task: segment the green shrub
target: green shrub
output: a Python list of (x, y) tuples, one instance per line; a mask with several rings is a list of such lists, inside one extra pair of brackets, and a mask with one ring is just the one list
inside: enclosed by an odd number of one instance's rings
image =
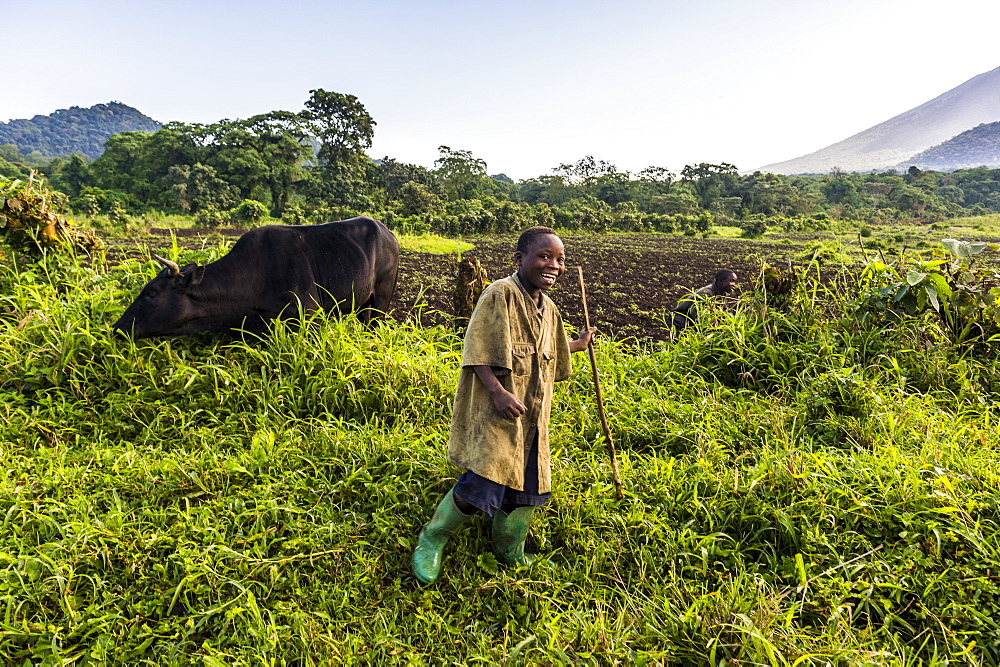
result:
[(249, 199), (244, 199), (237, 207), (230, 212), (230, 219), (234, 224), (242, 226), (255, 226), (268, 217), (268, 209), (264, 204), (258, 201)]
[(228, 214), (210, 206), (207, 206), (200, 209), (195, 216), (195, 224), (200, 227), (211, 228), (219, 227), (224, 225), (228, 222), (229, 218)]
[(756, 238), (764, 235), (767, 230), (767, 223), (763, 216), (752, 216), (740, 222), (739, 225), (742, 230), (742, 236), (748, 238)]
[(281, 217), (281, 223), (291, 225), (300, 225), (307, 223), (307, 218), (303, 206), (296, 202), (289, 202), (285, 207)]

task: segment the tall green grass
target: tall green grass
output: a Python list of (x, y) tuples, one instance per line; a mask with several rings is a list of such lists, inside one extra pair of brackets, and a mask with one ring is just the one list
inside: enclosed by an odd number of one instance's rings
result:
[(50, 257), (39, 265), (6, 265), (0, 278), (0, 484), (0, 657), (10, 664), (560, 664), (994, 664), (1000, 660), (998, 362), (963, 354), (923, 320), (859, 324), (852, 314), (848, 285), (830, 288), (808, 282), (788, 304), (774, 304), (755, 292), (732, 311), (705, 307), (706, 327), (666, 345), (600, 340), (597, 355), (627, 496), (616, 502), (585, 357), (576, 355), (577, 374), (558, 386), (553, 422), (555, 494), (532, 528), (530, 543), (555, 565), (502, 568), (488, 552), (488, 523), (477, 518), (450, 543), (440, 582), (420, 588), (407, 571), (416, 534), (457, 472), (446, 462), (446, 437), (461, 342), (452, 331), (389, 321), (367, 329), (353, 318), (310, 317), (303, 327), (279, 324), (268, 338), (200, 336), (132, 343), (111, 338), (110, 324), (156, 267), (138, 261), (107, 269)]

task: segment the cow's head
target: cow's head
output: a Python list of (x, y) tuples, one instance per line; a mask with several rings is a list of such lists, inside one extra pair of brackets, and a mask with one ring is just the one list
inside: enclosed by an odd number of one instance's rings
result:
[(138, 297), (112, 327), (116, 333), (137, 338), (180, 335), (202, 330), (195, 322), (205, 316), (204, 305), (197, 300), (196, 289), (205, 275), (205, 266), (190, 264), (182, 268), (176, 263), (153, 254), (153, 258), (163, 265), (161, 272), (142, 289)]

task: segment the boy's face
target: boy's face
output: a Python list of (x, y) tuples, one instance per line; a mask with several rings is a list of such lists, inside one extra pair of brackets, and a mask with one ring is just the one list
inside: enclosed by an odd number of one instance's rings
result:
[(549, 289), (553, 286), (560, 275), (565, 272), (565, 256), (563, 243), (559, 237), (551, 234), (546, 234), (536, 238), (525, 252), (515, 252), (515, 260), (518, 267), (518, 274), (524, 287), (530, 292)]

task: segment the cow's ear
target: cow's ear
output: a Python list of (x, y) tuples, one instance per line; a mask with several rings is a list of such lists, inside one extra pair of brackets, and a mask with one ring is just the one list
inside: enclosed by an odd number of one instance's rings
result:
[(178, 280), (177, 287), (183, 292), (198, 285), (202, 281), (206, 267), (193, 264), (191, 264), (184, 267), (179, 275)]
[(194, 287), (201, 283), (204, 276), (206, 267), (203, 265), (196, 266), (191, 274), (191, 276), (188, 287)]

